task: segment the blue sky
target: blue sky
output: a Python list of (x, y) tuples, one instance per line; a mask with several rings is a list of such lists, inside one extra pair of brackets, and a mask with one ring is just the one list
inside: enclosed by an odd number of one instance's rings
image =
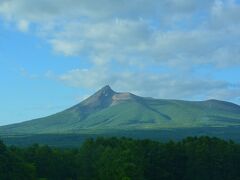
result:
[(21, 0), (1, 0), (0, 5), (0, 79), (1, 87), (0, 100), (0, 125), (23, 121), (52, 114), (77, 103), (108, 83), (115, 91), (129, 91), (142, 96), (149, 96), (160, 98), (194, 100), (217, 99), (229, 101), (240, 104), (240, 5), (238, 0), (204, 0), (200, 1), (186, 0), (164, 0), (160, 1), (150, 0), (97, 0), (53, 0), (49, 1), (41, 0), (37, 1)]

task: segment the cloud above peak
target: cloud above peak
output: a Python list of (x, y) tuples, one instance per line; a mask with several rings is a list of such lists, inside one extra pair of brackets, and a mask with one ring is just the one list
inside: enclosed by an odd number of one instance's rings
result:
[(69, 86), (76, 87), (83, 87), (97, 90), (103, 86), (108, 83), (115, 89), (122, 91), (127, 91), (135, 93), (142, 96), (150, 96), (158, 98), (181, 99), (189, 99), (191, 96), (191, 100), (208, 99), (237, 100), (240, 96), (240, 84), (235, 83), (230, 83), (226, 81), (222, 80), (216, 80), (212, 78), (188, 77), (189, 74), (169, 73), (138, 72), (128, 71), (115, 72), (106, 68), (104, 69), (92, 68), (94, 69), (75, 69), (60, 75), (56, 76), (57, 80), (62, 82)]
[[(99, 76), (93, 73), (94, 70), (98, 72), (105, 72), (109, 76), (103, 75), (100, 82), (108, 84), (112, 83), (119, 87), (125, 86), (129, 89), (134, 90), (138, 89), (138, 82), (143, 81), (155, 88), (161, 87), (153, 85), (161, 81), (167, 85), (168, 89), (174, 88), (185, 92), (179, 94), (179, 98), (201, 94), (205, 97), (218, 94), (235, 94), (235, 99), (240, 95), (230, 88), (231, 83), (217, 80), (205, 81), (198, 77), (187, 78), (194, 75), (189, 69), (204, 66), (212, 66), (213, 72), (219, 69), (226, 69), (234, 67), (240, 67), (240, 3), (236, 0), (204, 0), (200, 1), (186, 0), (163, 0), (159, 1), (153, 0), (120, 0), (116, 1), (110, 0), (53, 0), (49, 1), (45, 0), (32, 1), (28, 0), (2, 0), (0, 3), (0, 15), (5, 22), (14, 23), (19, 30), (25, 32), (32, 32), (46, 40), (52, 47), (55, 52), (67, 56), (78, 56), (89, 62), (91, 68), (87, 70), (82, 70), (81, 66), (63, 74), (59, 75), (59, 79), (67, 84), (77, 84), (82, 87), (88, 88), (101, 86), (95, 79)], [(170, 68), (172, 72), (176, 72), (181, 74), (187, 70), (187, 75), (184, 75), (183, 80), (170, 73), (169, 77), (164, 79), (162, 74), (149, 74), (146, 69), (150, 66), (154, 66), (157, 69)], [(199, 82), (199, 84), (206, 84), (205, 88), (210, 90), (205, 93), (195, 90), (194, 82)], [(117, 74), (113, 71), (117, 66), (121, 66), (124, 73)], [(175, 94), (175, 91), (170, 93), (161, 92), (167, 97)], [(83, 83), (83, 77), (89, 76), (87, 83)], [(128, 85), (124, 85), (121, 81), (125, 81)], [(185, 91), (188, 86), (191, 90)], [(210, 86), (214, 83), (214, 87)]]

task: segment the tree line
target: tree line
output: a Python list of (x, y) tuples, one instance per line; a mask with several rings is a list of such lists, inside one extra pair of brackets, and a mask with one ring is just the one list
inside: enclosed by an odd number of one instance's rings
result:
[(149, 140), (136, 140), (128, 138), (111, 138), (106, 138), (88, 139), (78, 148), (69, 148), (65, 149), (46, 146), (36, 144), (29, 147), (22, 148), (11, 146), (7, 146), (0, 140), (0, 180), (34, 180), (38, 179), (45, 180), (47, 179), (52, 180), (99, 180), (240, 180), (240, 145), (230, 141), (225, 141), (217, 138), (203, 137), (189, 137), (181, 141), (177, 142), (170, 141), (165, 143)]

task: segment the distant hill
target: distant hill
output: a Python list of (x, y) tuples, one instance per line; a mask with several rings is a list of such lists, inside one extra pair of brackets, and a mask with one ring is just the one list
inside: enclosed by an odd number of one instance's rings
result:
[(92, 133), (118, 130), (153, 130), (175, 128), (191, 128), (214, 127), (223, 127), (240, 126), (240, 106), (232, 103), (218, 100), (194, 101), (171, 100), (140, 97), (130, 93), (119, 93), (112, 90), (109, 86), (105, 86), (87, 99), (76, 105), (63, 111), (47, 117), (32, 120), (20, 123), (0, 127), (0, 134), (25, 134), (68, 133)]

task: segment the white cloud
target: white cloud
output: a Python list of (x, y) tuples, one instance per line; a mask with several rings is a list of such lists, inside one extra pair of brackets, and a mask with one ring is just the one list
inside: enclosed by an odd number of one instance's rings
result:
[(222, 28), (226, 28), (239, 27), (240, 19), (239, 20), (240, 12), (240, 5), (235, 2), (237, 1), (233, 0), (224, 1), (222, 0), (215, 0), (215, 2), (213, 6), (212, 7), (210, 19), (210, 26), (213, 28), (217, 29)]
[[(86, 54), (92, 57), (97, 57), (104, 61), (114, 60), (124, 62), (127, 64), (147, 64), (156, 63), (160, 65), (175, 65), (189, 66), (199, 64), (210, 64), (216, 66), (234, 66), (240, 64), (240, 48), (238, 39), (240, 38), (240, 34), (232, 30), (225, 31), (225, 30), (217, 31), (202, 29), (187, 31), (176, 31), (165, 32), (158, 29), (151, 29), (147, 21), (140, 20), (136, 21), (126, 20), (118, 20), (117, 22), (113, 21), (104, 22), (92, 24), (93, 23), (73, 23), (66, 25), (63, 31), (54, 34), (51, 41), (53, 46), (56, 51), (67, 55)], [(234, 50), (234, 54), (230, 52)], [(93, 58), (91, 59), (95, 62)]]
[(76, 87), (80, 86), (87, 88), (101, 87), (103, 82), (107, 82), (110, 80), (111, 76), (109, 76), (108, 72), (105, 71), (107, 70), (99, 69), (91, 69), (93, 70), (85, 69), (74, 69), (67, 73), (60, 76), (59, 75), (59, 80), (69, 85)]
[[(234, 66), (240, 64), (238, 42), (240, 35), (239, 29), (240, 25), (239, 17), (240, 5), (232, 0), (205, 0), (201, 1), (183, 0), (165, 0), (161, 1), (149, 0), (134, 0), (130, 1), (124, 0), (115, 1), (109, 0), (84, 0), (80, 1), (72, 0), (68, 1), (64, 0), (54, 0), (50, 1), (42, 0), (37, 1), (21, 0), (15, 0), (7, 1), (0, 2), (0, 14), (9, 21), (16, 22), (19, 29), (24, 32), (28, 30), (29, 23), (33, 23), (37, 34), (41, 34), (52, 46), (54, 51), (70, 56), (83, 54), (91, 58), (93, 63), (102, 64), (113, 60), (138, 65), (153, 63), (182, 66), (184, 67), (199, 64), (210, 64), (216, 66)], [(231, 53), (227, 53), (231, 48), (235, 48), (235, 58)], [(216, 54), (222, 49), (225, 53)]]
[(240, 96), (240, 84), (233, 84), (226, 81), (216, 80), (209, 78), (198, 78), (190, 77), (186, 74), (182, 75), (177, 73), (172, 74), (166, 73), (157, 73), (135, 72), (115, 72), (105, 69), (92, 68), (94, 69), (76, 69), (68, 72), (59, 76), (55, 76), (59, 79), (58, 80), (68, 85), (75, 87), (89, 88), (96, 89), (100, 88), (105, 85), (109, 84), (115, 89), (125, 91), (133, 92), (139, 95), (144, 96), (149, 96), (161, 98), (192, 99), (192, 100), (211, 99), (213, 98), (225, 100), (237, 100)]
[(18, 29), (23, 32), (27, 32), (29, 28), (29, 22), (25, 20), (20, 20), (17, 24)]
[(53, 0), (49, 1), (45, 0), (32, 1), (26, 0), (2, 0), (0, 3), (0, 12), (7, 17), (15, 19), (19, 18), (19, 16), (24, 17), (33, 21), (38, 21), (65, 18), (69, 19), (82, 17), (96, 19), (108, 19), (113, 17), (126, 18), (139, 18), (140, 16), (144, 18), (150, 18), (154, 17), (158, 18), (162, 17), (163, 18), (166, 14), (175, 16), (177, 14), (185, 14), (192, 13), (200, 9), (204, 9), (209, 8), (214, 1), (212, 0), (202, 0), (201, 2), (188, 0), (164, 0), (160, 1), (152, 0), (120, 0), (116, 1), (108, 0), (83, 0), (79, 1), (75, 0)]
[(51, 42), (50, 43), (54, 46), (53, 47), (56, 52), (61, 52), (66, 55), (68, 56), (77, 55), (79, 54), (82, 48), (82, 45), (79, 43), (75, 42), (75, 43), (72, 41), (69, 42), (68, 40), (64, 40), (53, 39), (49, 41)]
[[(0, 16), (10, 23), (15, 22), (20, 31), (32, 31), (50, 43), (55, 52), (69, 56), (81, 56), (91, 60), (92, 69), (87, 69), (76, 68), (57, 77), (60, 81), (72, 86), (90, 88), (98, 88), (106, 84), (111, 84), (118, 89), (133, 91), (142, 89), (139, 94), (170, 98), (197, 98), (199, 94), (203, 97), (219, 97), (233, 99), (239, 98), (238, 88), (232, 88), (230, 83), (213, 79), (192, 77), (191, 71), (181, 76), (179, 69), (190, 69), (197, 66), (209, 65), (215, 69), (219, 68), (240, 67), (240, 4), (233, 0), (203, 0), (199, 1), (185, 0), (119, 0), (115, 1), (111, 0), (53, 0), (49, 1), (45, 0), (32, 1), (28, 0), (1, 0), (0, 5)], [(145, 68), (149, 66), (153, 66), (158, 69), (166, 67), (176, 73), (160, 74), (148, 73)], [(116, 65), (124, 67), (121, 72), (113, 72)], [(137, 69), (134, 73), (127, 69)]]

